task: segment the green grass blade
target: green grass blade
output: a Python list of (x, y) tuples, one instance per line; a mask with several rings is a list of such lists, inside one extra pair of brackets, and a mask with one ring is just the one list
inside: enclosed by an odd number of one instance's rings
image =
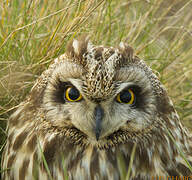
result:
[(192, 167), (186, 157), (182, 150), (179, 148), (175, 140), (174, 139), (174, 138), (171, 133), (169, 129), (167, 128), (165, 128), (167, 133), (171, 139), (174, 143), (181, 156), (188, 166), (188, 167), (192, 173)]
[(48, 174), (48, 177), (51, 179), (49, 180), (53, 180), (52, 175), (51, 177), (51, 173), (46, 160), (41, 147), (40, 143), (39, 142), (39, 147), (41, 155), (42, 161), (43, 159), (43, 163)]
[(136, 150), (136, 144), (135, 142), (132, 150), (131, 155), (131, 156), (129, 164), (128, 171), (126, 176), (126, 180), (129, 180), (131, 174), (131, 170), (134, 159)]

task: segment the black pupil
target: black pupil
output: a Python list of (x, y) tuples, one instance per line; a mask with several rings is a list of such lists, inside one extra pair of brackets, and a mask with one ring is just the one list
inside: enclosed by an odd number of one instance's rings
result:
[(129, 103), (131, 100), (131, 93), (127, 90), (122, 92), (121, 92), (120, 96), (120, 100), (124, 103)]
[(71, 100), (75, 100), (79, 98), (80, 94), (78, 90), (76, 88), (73, 87), (68, 91), (68, 95)]

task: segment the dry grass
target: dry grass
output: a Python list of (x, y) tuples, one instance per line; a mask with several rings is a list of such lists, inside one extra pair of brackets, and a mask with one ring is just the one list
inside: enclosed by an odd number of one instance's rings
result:
[(4, 132), (6, 121), (10, 114), (14, 109), (25, 97), (34, 83), (34, 81), (49, 64), (53, 59), (65, 51), (65, 46), (67, 41), (75, 36), (84, 33), (90, 34), (95, 44), (118, 45), (120, 41), (125, 41), (135, 49), (135, 53), (140, 57), (146, 60), (147, 64), (151, 66), (168, 90), (182, 121), (188, 128), (192, 129), (192, 124), (190, 120), (192, 119), (192, 23), (191, 18), (192, 0), (118, 0), (58, 0), (54, 1), (42, 0), (2, 0), (0, 3), (0, 121), (1, 146), (7, 134)]

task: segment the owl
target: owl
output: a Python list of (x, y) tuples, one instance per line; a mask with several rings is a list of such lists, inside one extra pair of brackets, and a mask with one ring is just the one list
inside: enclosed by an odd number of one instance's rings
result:
[(108, 179), (112, 180), (125, 179), (122, 172), (123, 167), (126, 173), (130, 168), (129, 180), (143, 180), (173, 177), (190, 177), (192, 173), (190, 170), (190, 164), (192, 161), (192, 139), (188, 132), (182, 125), (170, 99), (165, 89), (156, 76), (143, 60), (139, 59), (134, 53), (132, 48), (125, 43), (120, 43), (118, 47), (108, 47), (101, 45), (94, 45), (87, 36), (82, 36), (69, 42), (66, 48), (66, 52), (62, 55), (54, 60), (47, 70), (38, 78), (26, 99), (11, 116), (8, 122), (8, 136), (2, 159), (2, 178), (6, 180), (11, 179), (19, 180), (23, 179), (27, 180), (34, 179), (46, 180), (50, 179), (59, 180), (67, 179), (74, 180), (87, 180), (85, 179), (98, 180)]

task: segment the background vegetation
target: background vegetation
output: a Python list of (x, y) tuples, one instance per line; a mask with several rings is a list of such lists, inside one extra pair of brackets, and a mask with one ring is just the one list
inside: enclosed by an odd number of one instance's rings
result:
[(147, 62), (158, 76), (167, 89), (183, 122), (188, 128), (192, 129), (192, 30), (192, 0), (57, 0), (53, 1), (49, 0), (1, 0), (0, 3), (0, 148), (2, 150), (6, 136), (5, 128), (7, 120), (10, 114), (25, 97), (33, 85), (35, 80), (48, 66), (53, 59), (65, 52), (65, 47), (68, 40), (84, 33), (90, 34), (93, 42), (97, 44), (103, 44), (111, 46), (116, 46), (122, 41), (126, 42), (134, 48), (136, 54)]

